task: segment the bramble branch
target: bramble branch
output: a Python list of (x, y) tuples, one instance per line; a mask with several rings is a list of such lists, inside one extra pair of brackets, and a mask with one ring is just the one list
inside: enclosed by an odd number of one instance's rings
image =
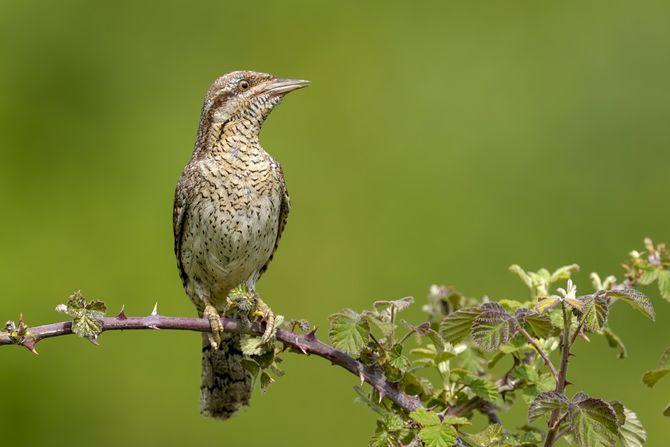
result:
[[(402, 392), (396, 385), (386, 379), (383, 373), (375, 368), (367, 366), (340, 350), (318, 340), (314, 332), (302, 334), (278, 328), (276, 335), (277, 339), (293, 350), (308, 355), (314, 355), (328, 360), (333, 364), (344, 368), (372, 386), (383, 396), (387, 397), (407, 412), (411, 412), (422, 406), (420, 399)], [(167, 329), (210, 332), (210, 324), (207, 319), (163, 316), (155, 314), (143, 317), (127, 317), (123, 312), (115, 317), (102, 317), (97, 319), (102, 324), (101, 332), (123, 330)], [(12, 338), (9, 333), (0, 332), (0, 345), (19, 344), (34, 352), (36, 344), (43, 339), (72, 334), (72, 322), (60, 322), (28, 328), (25, 336), (20, 339)], [(260, 336), (263, 332), (262, 324), (255, 322), (249, 327), (238, 320), (222, 317), (224, 332), (243, 333)]]

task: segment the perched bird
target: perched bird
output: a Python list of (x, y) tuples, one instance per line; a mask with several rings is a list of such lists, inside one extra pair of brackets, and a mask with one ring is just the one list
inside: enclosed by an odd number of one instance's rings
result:
[(266, 343), (274, 334), (274, 315), (255, 292), (256, 281), (266, 269), (276, 249), (289, 213), (289, 199), (281, 166), (259, 145), (259, 132), (264, 121), (287, 93), (308, 85), (308, 81), (279, 79), (269, 74), (250, 71), (236, 71), (216, 79), (208, 90), (203, 106), (193, 154), (181, 175), (176, 188), (173, 213), (174, 238), (178, 269), (186, 292), (196, 307), (200, 316), (210, 319), (212, 333), (203, 335), (201, 397), (201, 414), (225, 420), (249, 401), (252, 386), (250, 374), (243, 367), (239, 335), (223, 334), (220, 316), (225, 311), (228, 294), (241, 283), (255, 296), (257, 310), (265, 317), (266, 329), (261, 341)]

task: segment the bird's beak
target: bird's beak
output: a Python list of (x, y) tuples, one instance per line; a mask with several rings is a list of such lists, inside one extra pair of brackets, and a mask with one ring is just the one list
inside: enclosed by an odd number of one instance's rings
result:
[(282, 95), (292, 91), (308, 86), (310, 82), (306, 80), (281, 79), (277, 79), (268, 84), (263, 90), (264, 93), (268, 93), (272, 95)]

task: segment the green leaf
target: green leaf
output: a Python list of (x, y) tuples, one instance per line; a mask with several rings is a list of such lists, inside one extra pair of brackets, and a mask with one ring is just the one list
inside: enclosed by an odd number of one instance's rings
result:
[(643, 383), (649, 387), (653, 387), (659, 380), (670, 372), (670, 366), (665, 366), (650, 370), (645, 372), (642, 379)]
[(646, 441), (647, 433), (635, 413), (624, 406), (623, 410), (625, 421), (619, 428), (619, 439), (624, 447), (643, 447)]
[(545, 296), (539, 298), (535, 306), (536, 310), (540, 313), (543, 313), (559, 304), (561, 301), (560, 297), (555, 295)]
[(615, 442), (618, 436), (619, 431), (616, 413), (609, 403), (600, 399), (590, 397), (582, 393), (577, 393), (573, 398), (569, 407), (569, 418), (571, 431), (574, 436), (577, 443), (582, 447), (611, 447)]
[(382, 418), (382, 422), (385, 427), (391, 432), (395, 432), (400, 431), (405, 428), (405, 422), (402, 417), (394, 413), (389, 413)]
[(452, 447), (456, 441), (457, 435), (456, 430), (451, 425), (445, 424), (426, 426), (419, 431), (419, 437), (424, 443), (424, 447)]
[(618, 351), (618, 358), (623, 359), (627, 357), (627, 350), (621, 339), (608, 327), (604, 327), (603, 330), (603, 334), (605, 337), (610, 348), (616, 348)]
[(414, 297), (408, 296), (397, 300), (389, 301), (375, 301), (373, 304), (375, 311), (387, 321), (391, 321), (391, 317), (392, 313), (395, 314), (400, 311), (406, 310), (408, 308), (414, 303)]
[(467, 382), (467, 384), (473, 393), (477, 396), (487, 401), (494, 402), (498, 399), (499, 395), (499, 391), (497, 386), (492, 382), (486, 379), (482, 378), (473, 378)]
[(496, 349), (503, 343), (507, 343), (518, 330), (517, 321), (498, 304), (493, 302), (483, 304), (480, 308), (482, 311), (474, 320), (472, 326), (472, 336), (474, 341), (481, 349), (490, 351)]
[(260, 355), (268, 351), (270, 345), (266, 344), (265, 345), (261, 344), (261, 337), (252, 335), (242, 334), (240, 338), (240, 344), (241, 350), (243, 354), (249, 356), (256, 355)]
[(666, 300), (670, 301), (670, 270), (660, 270), (658, 276), (658, 283), (659, 291), (662, 297)]
[(402, 355), (402, 345), (396, 343), (393, 347), (389, 353), (389, 365), (399, 370), (403, 373), (411, 367), (411, 363), (408, 358)]
[(532, 288), (533, 284), (530, 276), (518, 265), (514, 264), (509, 267), (509, 270), (520, 278), (523, 282), (528, 288)]
[(606, 292), (606, 296), (616, 297), (632, 306), (634, 308), (638, 310), (653, 321), (655, 321), (655, 312), (652, 304), (648, 297), (642, 293), (634, 289), (628, 288), (619, 289), (611, 290)]
[(388, 337), (392, 334), (396, 327), (396, 325), (390, 321), (386, 321), (381, 317), (377, 314), (370, 311), (363, 311), (361, 315), (368, 321), (369, 325), (377, 328), (382, 333), (384, 337)]
[(497, 424), (492, 424), (482, 431), (476, 434), (471, 434), (463, 433), (462, 435), (468, 443), (470, 445), (474, 447), (500, 447), (502, 446), (507, 447), (507, 444), (502, 444), (503, 438), (503, 427)]
[(439, 425), (441, 422), (439, 416), (434, 412), (428, 410), (422, 407), (410, 413), (409, 417), (423, 427), (428, 426), (435, 425)]
[(397, 447), (398, 444), (395, 436), (390, 433), (382, 428), (379, 428), (375, 434), (370, 438), (369, 445), (371, 447)]
[(641, 285), (649, 285), (658, 279), (659, 275), (659, 271), (660, 270), (656, 269), (655, 270), (645, 271), (643, 271), (641, 276), (637, 279), (637, 283)]
[(563, 266), (553, 272), (549, 280), (549, 283), (554, 283), (560, 281), (569, 279), (573, 273), (579, 272), (580, 266), (576, 264), (570, 264), (572, 265)]
[(102, 331), (102, 324), (98, 319), (104, 317), (106, 310), (106, 306), (103, 301), (95, 300), (87, 302), (85, 297), (81, 293), (81, 291), (77, 291), (68, 297), (66, 305), (61, 304), (56, 307), (57, 311), (66, 313), (73, 318), (72, 332), (82, 337), (95, 341), (97, 337)]
[(582, 313), (579, 321), (583, 322), (584, 329), (593, 332), (599, 332), (604, 326), (607, 320), (609, 308), (609, 301), (605, 296), (594, 294), (577, 298), (583, 303)]
[(443, 423), (451, 425), (470, 425), (471, 423), (468, 418), (449, 415), (445, 415), (443, 419)]
[(95, 339), (101, 333), (102, 329), (102, 323), (94, 317), (87, 313), (82, 313), (78, 318), (73, 319), (72, 332), (81, 337), (92, 339)]
[(534, 311), (527, 310), (523, 315), (517, 310), (517, 319), (522, 316), (524, 318), (518, 322), (522, 325), (524, 321), (528, 325), (530, 332), (538, 338), (547, 338), (553, 327), (551, 323), (551, 319), (546, 314), (542, 314)]
[(262, 392), (266, 392), (271, 384), (274, 383), (274, 379), (265, 371), (262, 371), (260, 377), (260, 384), (261, 390)]
[(542, 393), (537, 395), (531, 404), (528, 411), (528, 420), (533, 421), (541, 416), (551, 412), (554, 410), (558, 410), (562, 412), (568, 408), (569, 402), (566, 396), (560, 393), (553, 391)]
[(474, 320), (482, 311), (478, 308), (465, 308), (449, 314), (443, 319), (440, 325), (440, 333), (446, 342), (455, 343), (470, 335), (472, 328), (472, 324)]
[(330, 327), (329, 330), (329, 336), (335, 347), (353, 355), (359, 355), (362, 349), (369, 340), (369, 325), (367, 319), (360, 317), (362, 316), (349, 309), (345, 309), (340, 312), (333, 315), (329, 318)]

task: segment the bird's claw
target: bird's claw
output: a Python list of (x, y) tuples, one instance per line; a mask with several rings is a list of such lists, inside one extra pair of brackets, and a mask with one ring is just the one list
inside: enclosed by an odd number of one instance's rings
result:
[(259, 317), (263, 321), (265, 322), (265, 329), (257, 346), (262, 346), (267, 344), (274, 340), (277, 328), (275, 316), (270, 308), (260, 297), (256, 296), (254, 314)]
[(208, 335), (209, 341), (211, 346), (213, 350), (217, 350), (221, 343), (222, 339), (222, 335), (224, 331), (223, 324), (220, 316), (218, 312), (214, 306), (210, 304), (207, 304), (203, 312), (203, 316), (209, 320), (211, 331)]

